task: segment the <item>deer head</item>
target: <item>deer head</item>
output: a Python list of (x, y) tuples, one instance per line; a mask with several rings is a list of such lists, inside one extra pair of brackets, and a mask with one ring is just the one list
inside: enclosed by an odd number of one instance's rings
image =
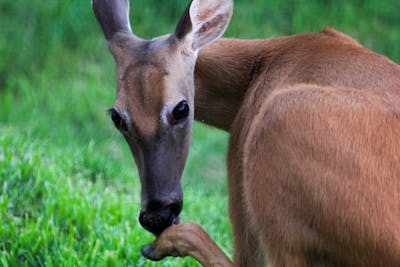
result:
[(92, 0), (95, 15), (102, 29), (109, 48), (115, 60), (117, 81), (116, 99), (113, 107), (110, 111), (112, 121), (127, 141), (138, 168), (142, 188), (141, 193), (141, 209), (139, 220), (144, 228), (157, 235), (170, 225), (178, 223), (183, 199), (180, 181), (189, 149), (194, 111), (194, 69), (199, 49), (219, 38), (224, 32), (231, 18), (233, 5), (232, 0), (193, 0), (180, 19), (174, 33), (149, 40), (144, 40), (135, 36), (132, 32), (129, 20), (129, 0)]

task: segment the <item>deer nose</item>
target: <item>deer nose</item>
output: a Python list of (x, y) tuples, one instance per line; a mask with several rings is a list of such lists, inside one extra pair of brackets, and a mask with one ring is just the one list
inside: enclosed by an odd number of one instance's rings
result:
[(166, 228), (174, 224), (179, 224), (179, 215), (182, 209), (182, 201), (177, 201), (173, 203), (167, 205), (163, 205), (157, 201), (152, 201), (147, 205), (146, 209), (142, 209), (139, 216), (139, 221), (143, 228), (147, 230), (157, 236), (161, 234)]

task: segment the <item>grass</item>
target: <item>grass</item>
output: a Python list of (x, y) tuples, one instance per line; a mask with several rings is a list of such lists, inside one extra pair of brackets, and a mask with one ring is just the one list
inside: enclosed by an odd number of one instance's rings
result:
[[(130, 178), (132, 170), (118, 170), (118, 166), (103, 156), (96, 157), (98, 150), (94, 140), (84, 147), (54, 147), (42, 143), (38, 140), (31, 142), (25, 142), (26, 136), (17, 134), (12, 128), (3, 129), (0, 139), (0, 177), (2, 184), (0, 202), (1, 217), (0, 230), (0, 261), (2, 266), (171, 266), (178, 263), (182, 264), (195, 265), (189, 260), (168, 260), (158, 264), (147, 261), (140, 257), (140, 247), (153, 239), (150, 235), (141, 229), (136, 219), (139, 206), (139, 185), (136, 178)], [(224, 226), (228, 224), (227, 219), (219, 216), (221, 210), (225, 209), (226, 202), (218, 196), (219, 190), (215, 188), (200, 196), (194, 187), (186, 191), (186, 205), (191, 207), (183, 216), (184, 221), (200, 215), (199, 221), (206, 225), (211, 232), (225, 232)], [(204, 209), (201, 198), (206, 197), (210, 203), (218, 203), (212, 207)], [(193, 160), (202, 157), (203, 148), (195, 148)], [(229, 237), (227, 233), (220, 236), (220, 240), (229, 244)], [(205, 189), (206, 181), (196, 184)], [(51, 154), (47, 153), (51, 148)]]
[[(199, 266), (192, 259), (167, 259), (157, 263), (146, 261), (140, 254), (140, 248), (154, 238), (140, 227), (137, 220), (140, 202), (140, 187), (135, 165), (126, 144), (113, 126), (105, 112), (113, 103), (115, 92), (113, 62), (91, 10), (89, 1), (76, 0), (49, 2), (37, 0), (1, 0), (0, 5), (0, 145), (0, 266)], [(326, 25), (333, 26), (357, 38), (361, 43), (400, 62), (400, 18), (397, 12), (400, 8), (399, 1), (303, 1), (236, 0), (234, 18), (225, 36), (245, 38), (262, 38), (322, 29)], [(193, 141), (183, 180), (185, 199), (183, 221), (195, 221), (201, 224), (227, 253), (232, 254), (230, 226), (227, 216), (227, 198), (225, 162), (227, 134), (195, 123)], [(149, 38), (171, 31), (188, 1), (131, 0), (133, 29), (140, 37)]]

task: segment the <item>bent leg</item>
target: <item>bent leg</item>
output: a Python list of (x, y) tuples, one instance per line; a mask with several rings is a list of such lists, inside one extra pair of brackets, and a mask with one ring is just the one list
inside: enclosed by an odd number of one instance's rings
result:
[(197, 260), (205, 267), (215, 267), (219, 266), (228, 267), (233, 266), (233, 263), (201, 227), (197, 224), (188, 222), (168, 227), (154, 242), (142, 248), (142, 254), (149, 259), (157, 261), (169, 256), (180, 257), (189, 256)]

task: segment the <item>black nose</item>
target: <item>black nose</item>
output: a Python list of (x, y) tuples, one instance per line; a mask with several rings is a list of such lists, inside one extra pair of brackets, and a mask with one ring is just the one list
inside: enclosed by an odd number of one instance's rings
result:
[(163, 207), (160, 203), (154, 203), (149, 204), (147, 210), (142, 210), (139, 217), (139, 221), (143, 228), (147, 230), (156, 235), (160, 235), (165, 229), (173, 224), (179, 223), (179, 215), (182, 209), (182, 201), (180, 201)]

